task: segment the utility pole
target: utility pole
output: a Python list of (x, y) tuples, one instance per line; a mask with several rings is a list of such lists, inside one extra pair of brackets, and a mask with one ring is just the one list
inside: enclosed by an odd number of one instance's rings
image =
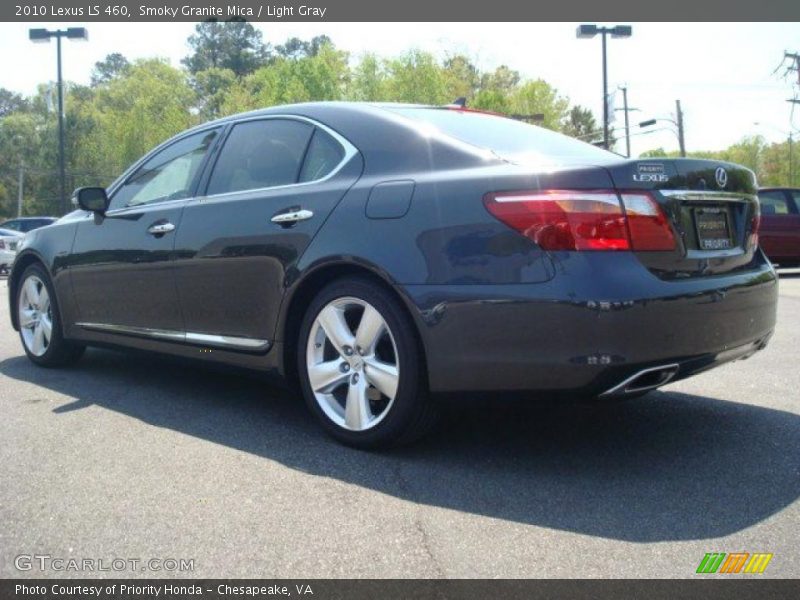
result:
[(614, 110), (624, 112), (624, 124), (626, 140), (626, 155), (629, 159), (631, 154), (630, 141), (629, 113), (640, 110), (637, 108), (629, 108), (627, 96), (627, 86), (620, 86), (619, 88), (623, 94), (623, 108)]
[[(794, 70), (797, 71), (797, 82), (800, 86), (800, 53), (793, 53), (785, 52), (784, 57), (784, 61), (787, 59), (794, 61), (794, 67), (789, 67), (788, 71)], [(788, 72), (785, 74), (788, 75)]]
[(686, 157), (684, 130), (683, 115), (680, 100), (676, 100), (676, 119), (677, 123), (680, 152), (681, 157)]
[(794, 188), (794, 177), (793, 154), (793, 135), (790, 131), (788, 138), (789, 167), (789, 186)]
[(24, 176), (24, 161), (20, 160), (19, 170), (18, 175), (18, 186), (17, 209), (17, 216), (22, 217), (23, 194)]

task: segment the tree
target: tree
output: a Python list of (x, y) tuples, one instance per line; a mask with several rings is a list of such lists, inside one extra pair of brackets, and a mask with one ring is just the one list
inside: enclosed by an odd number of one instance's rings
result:
[(192, 80), (191, 84), (197, 99), (195, 103), (199, 113), (203, 120), (209, 120), (220, 117), (222, 113), (222, 109), (230, 90), (236, 83), (236, 74), (230, 69), (213, 67), (196, 73)]
[[(581, 139), (588, 142), (594, 140), (591, 134), (598, 133), (598, 125), (590, 109), (576, 105), (571, 108), (563, 125), (563, 132), (567, 135)], [(602, 130), (598, 134), (602, 136)]]
[(110, 53), (101, 61), (96, 62), (91, 75), (91, 86), (94, 87), (107, 83), (113, 79), (126, 73), (130, 66), (129, 61), (120, 53)]
[(501, 65), (492, 72), (481, 75), (481, 89), (495, 91), (508, 95), (521, 83), (521, 77), (519, 72), (511, 69), (505, 65)]
[(347, 95), (350, 99), (358, 101), (384, 101), (388, 99), (388, 92), (387, 88), (388, 76), (384, 63), (376, 55), (367, 53), (363, 56), (353, 71)]
[(539, 79), (534, 81), (527, 81), (512, 92), (510, 100), (510, 107), (513, 113), (524, 115), (542, 114), (544, 117), (540, 124), (545, 127), (555, 130), (559, 130), (567, 114), (569, 103), (567, 99), (559, 95), (556, 89), (543, 80)]
[(285, 43), (276, 47), (275, 49), (278, 56), (289, 59), (297, 59), (317, 56), (323, 46), (329, 45), (333, 47), (333, 43), (327, 35), (314, 36), (309, 42), (296, 37), (288, 38)]
[(387, 66), (389, 77), (387, 84), (387, 96), (390, 101), (440, 105), (452, 102), (453, 98), (448, 97), (446, 79), (443, 68), (438, 64), (432, 54), (418, 50), (411, 50), (398, 58), (388, 61)]
[(446, 59), (443, 64), (446, 81), (447, 93), (452, 97), (451, 101), (461, 97), (471, 100), (479, 89), (481, 84), (479, 70), (465, 55), (457, 54)]
[(22, 95), (0, 87), (0, 117), (4, 117), (7, 115), (17, 111), (24, 111), (28, 109), (29, 105), (26, 99)]
[(118, 173), (157, 144), (197, 122), (197, 118), (188, 111), (194, 97), (185, 73), (158, 59), (136, 61), (125, 75), (114, 79), (98, 91), (96, 102), (86, 108), (98, 124), (94, 132), (83, 140), (87, 152), (97, 158), (91, 169), (105, 173)]
[(279, 58), (264, 66), (231, 87), (222, 105), (221, 112), (227, 114), (271, 106), (278, 104), (325, 100), (339, 100), (344, 96), (349, 77), (347, 54), (334, 48), (330, 45), (324, 45), (315, 56), (307, 56), (296, 59)]
[(222, 22), (210, 20), (196, 25), (194, 34), (189, 37), (188, 42), (193, 50), (192, 54), (184, 58), (182, 62), (193, 75), (211, 68), (229, 69), (239, 77), (248, 75), (267, 62), (269, 58), (269, 48), (263, 42), (262, 33), (254, 28), (251, 24), (241, 20), (233, 20)]

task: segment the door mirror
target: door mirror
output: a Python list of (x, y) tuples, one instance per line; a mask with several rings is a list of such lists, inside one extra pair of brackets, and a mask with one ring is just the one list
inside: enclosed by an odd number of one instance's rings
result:
[(104, 188), (100, 187), (84, 187), (76, 189), (73, 195), (73, 199), (81, 209), (95, 213), (104, 214), (109, 205), (109, 200)]

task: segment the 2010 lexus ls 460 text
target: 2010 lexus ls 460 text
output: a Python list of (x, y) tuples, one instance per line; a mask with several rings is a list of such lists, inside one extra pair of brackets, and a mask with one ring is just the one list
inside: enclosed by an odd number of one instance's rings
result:
[(633, 396), (734, 359), (747, 357), (765, 346), (775, 325), (778, 284), (774, 270), (758, 246), (759, 206), (753, 172), (734, 164), (688, 159), (631, 160), (535, 126), (457, 106), (445, 107), (343, 103), (313, 103), (279, 107), (230, 117), (194, 128), (168, 141), (136, 163), (108, 188), (80, 188), (74, 198), (81, 209), (23, 238), (9, 280), (12, 318), (30, 360), (45, 367), (65, 364), (79, 357), (86, 345), (117, 345), (182, 355), (274, 372), (298, 383), (312, 411), (331, 434), (344, 443), (370, 448), (406, 442), (426, 431), (436, 412), (431, 393), (477, 390), (567, 392), (576, 396)]

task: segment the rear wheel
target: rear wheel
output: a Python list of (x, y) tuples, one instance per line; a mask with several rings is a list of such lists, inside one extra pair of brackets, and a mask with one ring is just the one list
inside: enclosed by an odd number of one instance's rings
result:
[(382, 287), (365, 278), (346, 278), (331, 283), (315, 297), (308, 309), (301, 327), (297, 358), (302, 390), (306, 401), (325, 429), (339, 441), (352, 446), (364, 448), (379, 448), (410, 442), (426, 432), (435, 419), (435, 408), (426, 392), (420, 349), (411, 322), (396, 299)]
[(83, 354), (85, 347), (64, 339), (56, 297), (48, 275), (40, 265), (32, 265), (24, 271), (17, 289), (17, 313), (20, 337), (27, 356), (36, 364), (46, 367), (61, 366), (75, 361)]

